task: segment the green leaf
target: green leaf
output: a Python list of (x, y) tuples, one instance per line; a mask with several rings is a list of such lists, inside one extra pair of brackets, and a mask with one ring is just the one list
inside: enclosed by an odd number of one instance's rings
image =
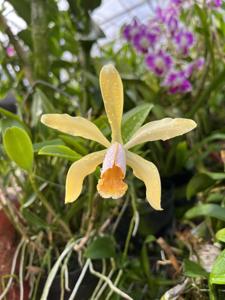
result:
[(53, 140), (49, 140), (38, 143), (33, 144), (34, 152), (38, 152), (41, 149), (46, 146), (55, 145), (65, 145), (63, 141), (60, 139), (51, 139)]
[(31, 111), (32, 119), (31, 126), (36, 126), (40, 120), (42, 113), (51, 113), (56, 112), (56, 110), (53, 105), (52, 103), (47, 97), (40, 89), (36, 88), (36, 90), (33, 96), (33, 98), (31, 107)]
[(90, 244), (88, 246), (85, 252), (85, 257), (92, 259), (99, 259), (106, 258), (115, 257), (116, 253), (115, 252), (115, 242), (113, 238), (109, 236), (104, 236), (102, 237), (98, 237)]
[(210, 284), (225, 284), (225, 250), (223, 250), (217, 258), (214, 264), (209, 278)]
[(23, 125), (19, 122), (16, 120), (8, 118), (4, 118), (0, 120), (0, 130), (2, 134), (4, 134), (6, 130), (7, 129), (13, 127), (18, 127), (24, 129), (25, 129)]
[(81, 158), (81, 155), (80, 155), (76, 152), (72, 150), (68, 147), (63, 145), (49, 145), (40, 149), (38, 153), (40, 155), (45, 155), (57, 157), (64, 158), (73, 161), (75, 161)]
[(37, 229), (45, 229), (49, 227), (49, 224), (47, 223), (41, 218), (37, 215), (31, 212), (30, 210), (24, 209), (23, 211), (23, 215), (26, 220), (27, 220), (29, 224), (30, 222), (30, 225), (35, 227)]
[(184, 274), (189, 277), (194, 277), (194, 278), (198, 277), (202, 277), (206, 278), (208, 277), (208, 273), (202, 268), (200, 264), (197, 263), (187, 259), (185, 259), (184, 262)]
[(186, 212), (185, 217), (189, 219), (205, 216), (206, 217), (212, 217), (220, 220), (225, 221), (225, 208), (220, 206), (216, 204), (202, 204), (192, 208)]
[(0, 114), (1, 114), (6, 117), (12, 119), (13, 119), (19, 122), (23, 123), (18, 116), (18, 115), (15, 114), (5, 109), (0, 107)]
[(217, 231), (216, 235), (216, 239), (225, 243), (225, 228), (222, 229), (219, 229), (221, 230)]
[(147, 244), (151, 243), (155, 241), (156, 241), (156, 239), (154, 235), (148, 235), (145, 239), (144, 243)]
[(188, 150), (188, 146), (186, 141), (182, 141), (184, 142), (179, 142), (176, 147), (175, 158), (176, 156), (176, 162), (174, 168), (177, 170), (181, 170), (184, 166), (187, 160)]
[(3, 142), (4, 148), (9, 158), (17, 164), (18, 166), (27, 171), (30, 172), (32, 171), (33, 163), (33, 156), (34, 156), (32, 144), (30, 138), (26, 132), (26, 131), (18, 127), (13, 127), (6, 129), (6, 130), (3, 136)]
[(213, 185), (215, 181), (206, 174), (202, 173), (201, 174), (197, 174), (193, 177), (192, 178), (189, 182), (187, 186), (186, 194), (188, 199), (195, 195), (199, 192), (204, 190), (209, 187)]
[(225, 173), (223, 172), (224, 173), (216, 172), (207, 172), (206, 174), (212, 179), (216, 181), (220, 181), (225, 180)]
[(122, 122), (122, 135), (124, 143), (126, 143), (132, 136), (142, 125), (145, 121), (150, 111), (153, 107), (153, 105), (151, 104), (143, 104), (137, 107), (136, 107), (124, 114)]
[(11, 112), (0, 107), (0, 114), (7, 118), (5, 118), (1, 119), (2, 124), (1, 125), (2, 132), (3, 131), (8, 127), (13, 127), (11, 126), (20, 127), (24, 129), (29, 133), (29, 129), (25, 123), (19, 118), (19, 116)]
[(67, 135), (59, 135), (59, 136), (65, 143), (66, 144), (74, 149), (74, 150), (82, 155), (84, 155), (88, 154), (88, 150), (87, 147), (86, 147), (82, 145), (82, 141), (80, 138), (80, 141), (78, 136), (75, 140), (74, 137)]

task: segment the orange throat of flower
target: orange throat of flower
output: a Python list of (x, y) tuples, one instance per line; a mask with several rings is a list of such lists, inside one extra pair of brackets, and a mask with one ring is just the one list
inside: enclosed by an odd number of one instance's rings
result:
[(117, 166), (114, 164), (112, 168), (107, 169), (104, 173), (101, 174), (101, 177), (98, 182), (97, 189), (102, 198), (110, 198), (117, 199), (123, 196), (125, 193), (128, 187), (126, 183), (123, 180), (125, 176), (121, 168)]

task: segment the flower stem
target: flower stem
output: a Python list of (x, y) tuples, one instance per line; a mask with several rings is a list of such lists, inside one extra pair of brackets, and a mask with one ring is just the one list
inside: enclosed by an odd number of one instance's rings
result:
[(131, 197), (131, 202), (133, 211), (133, 215), (131, 221), (130, 220), (130, 225), (129, 227), (127, 236), (124, 249), (122, 259), (123, 257), (123, 262), (126, 259), (128, 251), (130, 240), (132, 236), (133, 230), (134, 230), (137, 217), (136, 217), (138, 214), (136, 204), (136, 196), (135, 191), (133, 186), (131, 185), (130, 193)]

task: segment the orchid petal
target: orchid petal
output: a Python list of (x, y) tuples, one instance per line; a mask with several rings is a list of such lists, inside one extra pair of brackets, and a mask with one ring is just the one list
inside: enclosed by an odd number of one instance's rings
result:
[(134, 175), (138, 178), (143, 181), (146, 187), (146, 197), (149, 203), (154, 209), (158, 210), (162, 210), (160, 203), (161, 201), (161, 185), (160, 176), (157, 168), (153, 163), (146, 160), (141, 157), (140, 156), (129, 151), (127, 151), (127, 163), (133, 170)]
[(121, 124), (123, 109), (123, 87), (121, 79), (119, 74), (112, 64), (110, 64), (103, 67), (100, 73), (100, 86), (103, 99), (106, 113), (111, 127), (112, 133), (112, 142), (117, 142), (122, 143), (121, 130)]
[(194, 121), (190, 119), (180, 118), (174, 118), (176, 119), (168, 118), (163, 118), (165, 119), (150, 122), (141, 127), (131, 138), (125, 146), (126, 150), (136, 145), (147, 142), (151, 141), (164, 140), (162, 141), (169, 139), (186, 133), (190, 131), (196, 127), (197, 125)]
[(81, 137), (95, 141), (107, 147), (111, 144), (109, 142), (95, 124), (84, 118), (80, 117), (73, 117), (67, 114), (44, 114), (41, 118), (41, 122), (47, 126), (68, 134)]
[(102, 163), (105, 155), (106, 154), (106, 150), (96, 152), (92, 153), (85, 156), (81, 159), (73, 163), (69, 169), (66, 179), (66, 188), (65, 203), (69, 203), (75, 201), (79, 196), (82, 190), (83, 182), (85, 177), (95, 171), (96, 167)]

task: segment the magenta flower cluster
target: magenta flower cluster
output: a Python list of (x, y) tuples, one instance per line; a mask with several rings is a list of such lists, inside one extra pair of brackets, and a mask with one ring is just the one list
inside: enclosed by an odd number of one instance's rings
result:
[(185, 1), (179, 0), (170, 0), (167, 6), (163, 7), (157, 7), (152, 18), (145, 24), (136, 19), (135, 19), (129, 24), (124, 26), (123, 31), (123, 35), (127, 41), (131, 43), (138, 53), (144, 55), (145, 63), (149, 70), (153, 72), (156, 76), (160, 78), (161, 86), (165, 87), (171, 94), (178, 93), (186, 93), (192, 91), (192, 86), (190, 79), (194, 71), (195, 72), (201, 70), (204, 65), (204, 58), (201, 57), (192, 59), (191, 50), (196, 42), (196, 38), (192, 31), (187, 28), (180, 20), (180, 15)]
[(213, 8), (217, 8), (221, 7), (223, 3), (222, 4), (222, 0), (207, 0), (206, 2), (208, 6), (212, 7)]

